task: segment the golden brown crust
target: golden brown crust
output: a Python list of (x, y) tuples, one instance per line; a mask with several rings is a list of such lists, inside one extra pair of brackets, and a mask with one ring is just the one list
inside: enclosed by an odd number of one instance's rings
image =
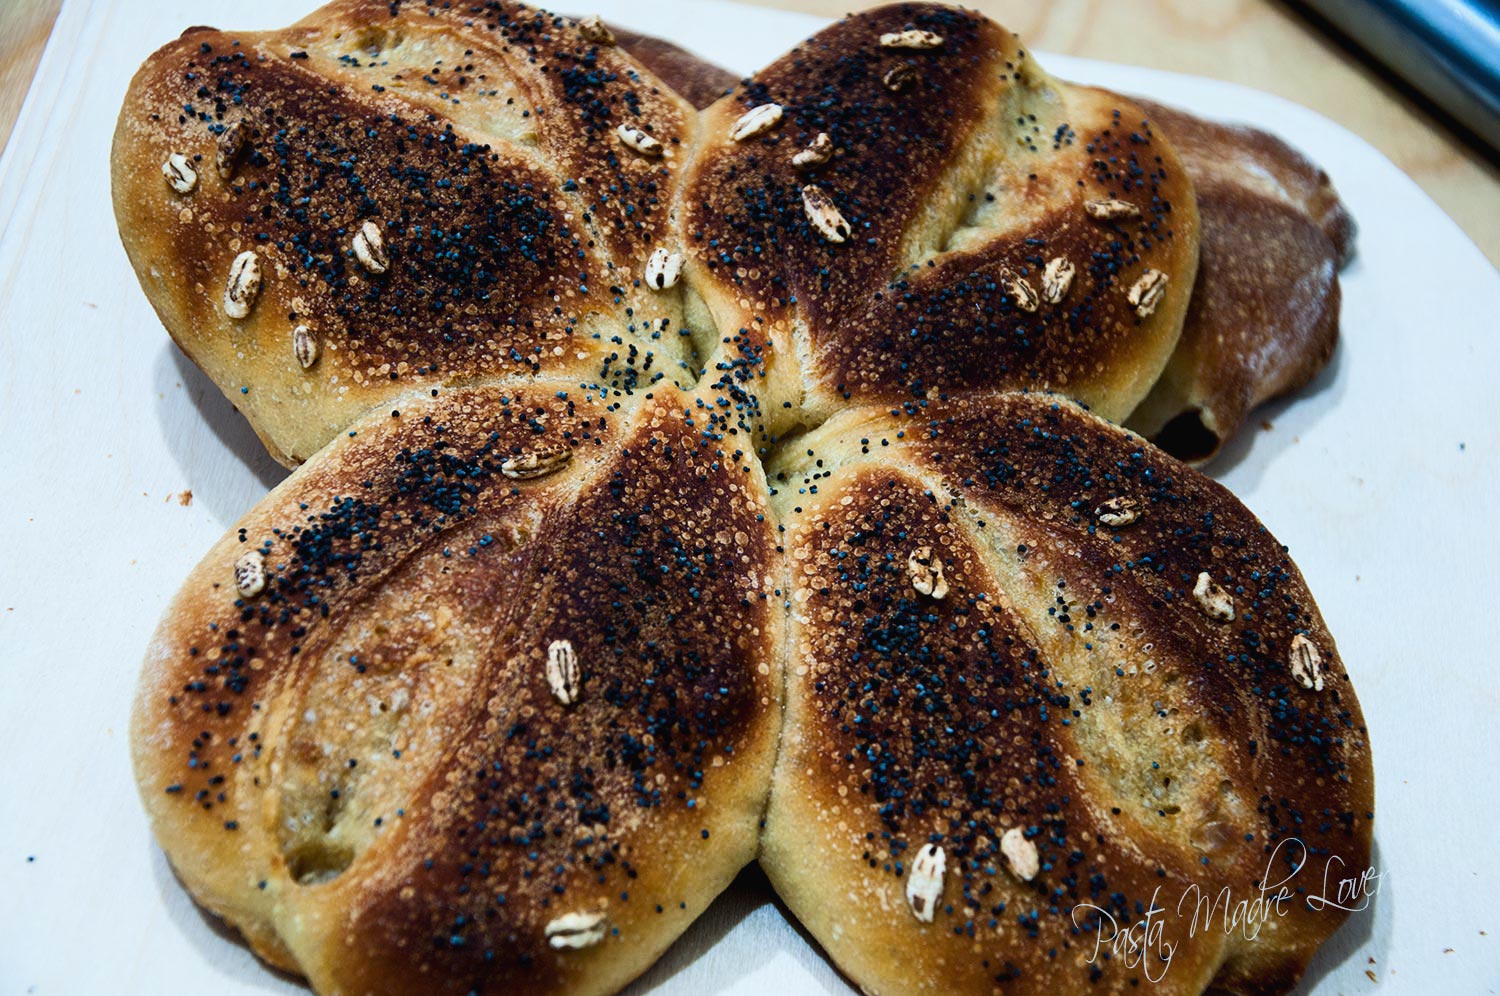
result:
[[(1200, 264), (1179, 342), (1166, 370), (1132, 421), (1180, 459), (1207, 460), (1261, 403), (1304, 386), (1327, 364), (1338, 335), (1338, 270), (1352, 255), (1355, 226), (1324, 172), (1286, 143), (1259, 129), (1215, 123), (1152, 101), (1138, 101), (1154, 127), (1169, 136), (1196, 188), (1200, 219)], [(702, 109), (733, 86), (736, 77), (660, 40), (616, 30), (623, 45), (663, 81)], [(847, 353), (883, 374), (864, 349), (851, 345)], [(918, 362), (941, 367), (955, 361), (941, 353)], [(986, 363), (982, 352), (962, 365), (982, 372)]]
[[(1356, 226), (1325, 173), (1281, 139), (1253, 127), (1229, 126), (1143, 99), (1139, 103), (1156, 127), (1168, 135), (1194, 183), (1200, 219), (1200, 264), (1178, 345), (1152, 392), (1133, 417), (1133, 423), (1179, 459), (1207, 460), (1236, 433), (1255, 407), (1306, 385), (1328, 362), (1337, 340), (1340, 299), (1337, 271), (1352, 256)], [(664, 82), (702, 109), (736, 84), (735, 76), (660, 40), (616, 30), (623, 45)]]
[[(541, 12), (499, 7), (486, 24), (343, 1), (280, 33), (233, 36), (197, 27), (147, 62), (121, 115), (115, 188), (123, 235), (150, 296), (180, 344), (216, 378), (283, 462), (298, 463), (357, 412), (423, 380), (453, 381), (507, 372), (635, 382), (671, 369), (679, 383), (691, 379), (676, 295), (631, 295), (624, 336), (603, 316), (646, 254), (663, 241), (673, 165), (618, 154), (596, 104), (626, 99), (635, 115), (682, 137), (693, 128), (662, 87), (618, 88), (630, 53), (665, 72), (698, 103), (732, 77), (664, 42), (623, 32), (619, 47), (590, 45)], [(1202, 226), (1212, 237), (1178, 350), (1133, 423), (1186, 457), (1206, 457), (1261, 401), (1306, 383), (1327, 360), (1337, 329), (1337, 282), (1329, 263), (1347, 255), (1353, 227), (1320, 170), (1265, 133), (1217, 125), (1144, 101), (1144, 113), (1172, 134), (1210, 212)], [(1042, 221), (1036, 231), (992, 232), (976, 254), (947, 253), (937, 270), (919, 270), (878, 296), (803, 295), (830, 304), (807, 331), (813, 386), (771, 375), (768, 408), (805, 393), (816, 423), (847, 396), (905, 396), (975, 384), (1054, 386), (1119, 417), (1148, 378), (1137, 338), (1110, 336), (1135, 322), (1127, 303), (1108, 296), (1054, 319), (1013, 311), (1001, 270), (1039, 282), (1039, 238), (1063, 255), (1098, 251), (1068, 237), (1091, 228)], [(450, 198), (451, 224), (431, 226), (426, 267), (397, 245), (410, 226), (386, 234), (397, 267), (388, 275), (362, 274), (350, 246), (362, 214), (328, 193), (329, 170), (297, 169), (299, 136), (374, 167), (349, 188), (381, 191), (392, 159), (413, 176), (461, 172), (460, 188), (498, 198), (502, 210), (466, 211), (461, 197)], [(860, 135), (852, 140), (902, 173), (902, 183), (862, 166), (893, 218), (940, 173), (920, 182), (925, 167), (976, 141), (972, 114), (942, 124), (952, 135), (901, 133), (902, 155), (887, 156)], [(767, 372), (778, 352), (757, 329), (768, 317), (729, 310), (750, 332), (724, 336), (700, 313), (699, 345), (721, 355), (713, 367)], [(248, 247), (262, 254), (263, 296), (246, 320), (226, 319), (218, 299), (234, 255)], [(948, 177), (969, 193), (1002, 188), (1025, 217), (1057, 207), (1032, 178)], [(475, 146), (506, 138), (477, 170), (435, 126), (420, 144), (401, 141), (426, 113), (469, 129)], [(1122, 98), (1059, 84), (1051, 95), (1070, 108), (1074, 127), (1108, 107), (1130, 119), (1141, 110)], [(217, 131), (241, 118), (250, 123), (249, 141), (229, 184), (210, 169)], [(198, 171), (199, 196), (175, 194), (149, 169), (175, 150), (190, 155)], [(949, 247), (980, 244), (972, 227), (983, 209), (940, 220), (926, 240)], [(427, 48), (451, 49), (458, 75), (403, 62), (402, 46), (419, 36)], [(920, 105), (931, 69), (895, 96), (869, 72), (860, 99)], [(503, 260), (451, 249), (488, 224), (493, 242), (527, 246)], [(292, 330), (305, 323), (320, 349), (314, 370), (302, 370), (291, 350)], [(548, 39), (552, 73), (515, 58), (515, 48)], [(779, 353), (796, 352), (800, 323), (792, 320)], [(821, 350), (818, 331), (835, 320), (844, 324)], [(255, 129), (255, 112), (295, 128)], [(435, 203), (429, 191), (406, 199), (429, 213)], [(876, 252), (876, 270), (898, 277), (890, 260)], [(845, 52), (838, 82), (853, 93)], [(885, 61), (938, 62), (904, 52)], [(326, 77), (339, 84), (326, 94), (310, 82)], [(588, 221), (570, 229), (577, 199)], [(573, 274), (566, 261), (580, 252), (587, 264)], [(299, 186), (312, 188), (306, 203), (288, 196)], [(944, 79), (945, 102), (964, 87)], [(256, 145), (272, 133), (275, 156)], [(211, 118), (193, 123), (183, 106)], [(304, 223), (315, 207), (323, 226)], [(1167, 312), (1147, 324), (1173, 325)]]
[[(1307, 384), (1329, 360), (1337, 337), (1340, 293), (1336, 271), (1353, 255), (1354, 225), (1325, 173), (1280, 139), (1256, 129), (1215, 123), (1150, 100), (1137, 100), (1155, 127), (1167, 135), (1194, 185), (1200, 220), (1200, 262), (1179, 342), (1153, 390), (1131, 420), (1172, 454), (1194, 462), (1209, 459), (1259, 404)], [(617, 31), (622, 44), (664, 81), (701, 108), (735, 85), (734, 75), (691, 56), (669, 43)]]
[[(1277, 233), (1276, 272), (1300, 279), (1325, 249), (1290, 245), (1310, 230), (1340, 248), (1350, 231), (1324, 179), (1266, 136), (1234, 137), (1246, 160), (1214, 166), (1215, 125), (1045, 76), (1010, 33), (968, 12), (915, 3), (846, 19), (696, 116), (725, 74), (662, 42), (585, 26), (515, 3), (460, 5), (339, 0), (285, 31), (250, 35), (193, 29), (148, 61), (133, 83), (116, 135), (114, 194), (125, 245), (162, 320), (287, 463), (328, 446), (260, 504), (195, 569), (153, 640), (132, 722), (136, 771), (156, 835), (194, 897), (242, 931), (257, 952), (327, 993), (609, 993), (646, 968), (762, 845), (772, 880), (836, 961), (869, 991), (1124, 992), (1153, 976), (1118, 961), (1086, 964), (1103, 912), (1126, 924), (1151, 895), (1250, 888), (1295, 833), (1317, 861), (1368, 862), (1372, 784), (1361, 716), (1331, 638), (1286, 554), (1226, 491), (1070, 403), (991, 387), (1052, 385), (1119, 418), (1137, 404), (1178, 342), (1199, 253), (1193, 175), (1213, 193), (1202, 232), (1233, 254)], [(1302, 905), (1265, 926), (1255, 943), (1164, 928), (1177, 950), (1164, 991), (1282, 992), (1340, 918)], [(1199, 328), (1230, 327), (1213, 307), (1278, 312), (1269, 277), (1232, 268), (1192, 295)], [(914, 920), (902, 891), (922, 843), (946, 847), (946, 893), (930, 926)], [(239, 253), (259, 259), (264, 285), (235, 318), (222, 286)], [(1233, 590), (1236, 622), (1210, 622), (1192, 599), (1200, 568)], [(1321, 654), (1320, 689), (1290, 679), (1287, 650), (1298, 634)], [(775, 499), (759, 467), (778, 434), (825, 421), (850, 399), (861, 403), (774, 455)], [(688, 255), (681, 287), (642, 285), (654, 250)], [(745, 110), (774, 100), (785, 119), (740, 143), (728, 136)], [(1285, 206), (1244, 179), (1244, 161), (1284, 166)], [(825, 131), (833, 156), (809, 172), (789, 159)], [(1135, 500), (1129, 529), (1102, 526), (1096, 504)], [(245, 143), (216, 170), (217, 136), (239, 123)], [(1036, 848), (1039, 875), (1023, 883), (1016, 834)], [(919, 28), (940, 36), (893, 48), (880, 35)], [(160, 169), (179, 150), (196, 184)], [(623, 120), (665, 143), (615, 136)], [(1272, 374), (1219, 366), (1261, 386)], [(760, 832), (781, 736), (773, 806)], [(1158, 125), (1194, 156), (1189, 170)]]
[[(158, 839), (195, 897), (241, 930), (272, 963), (305, 973), (320, 993), (611, 992), (645, 968), (754, 854), (779, 723), (781, 612), (773, 609), (774, 547), (759, 468), (722, 453), (693, 426), (689, 399), (671, 390), (624, 411), (553, 384), (513, 390), (487, 387), (405, 397), (399, 416), (373, 416), (278, 488), (219, 543), (189, 579), (154, 639), (133, 719), (136, 770)], [(607, 936), (578, 951), (550, 948), (546, 925), (575, 911), (606, 913)], [(567, 639), (583, 672), (577, 702), (563, 706), (546, 677), (550, 646)], [(550, 476), (517, 480), (501, 472), (505, 457), (568, 446), (573, 459)], [(248, 550), (262, 550), (268, 578), (259, 594), (237, 593), (232, 565)]]
[[(781, 895), (845, 971), (869, 992), (1119, 993), (1144, 990), (1196, 995), (1213, 981), (1235, 993), (1282, 992), (1344, 915), (1306, 906), (1330, 860), (1336, 876), (1369, 866), (1373, 793), (1369, 748), (1357, 701), (1316, 605), (1286, 553), (1228, 491), (1135, 438), (1055, 396), (967, 396), (900, 412), (866, 409), (840, 414), (770, 470), (792, 567), (786, 727), (761, 858)], [(1235, 904), (1246, 899), (1302, 845), (1309, 849), (1291, 901), (1250, 940), (1215, 925), (1188, 936), (1197, 897), (1231, 889)], [(1095, 947), (1104, 910), (1124, 929), (1140, 920), (1153, 897), (1167, 912), (1154, 918), (1174, 955), (1134, 965)], [(947, 873), (933, 923), (920, 923), (903, 896), (916, 853), (927, 842), (945, 848)], [(1232, 623), (1210, 620), (1192, 594), (1202, 570), (1230, 591), (1236, 610)], [(1302, 688), (1286, 659), (1299, 633), (1322, 654), (1321, 689)], [(923, 547), (942, 568), (948, 591), (937, 600), (915, 589), (907, 559)], [(1000, 842), (1017, 827), (1036, 847), (1041, 870), (1024, 883)], [(1117, 528), (1102, 523), (1095, 509), (1118, 498), (1134, 501), (1139, 519)]]
[[(1197, 260), (1197, 220), (1191, 185), (1172, 150), (1135, 103), (1101, 91), (1058, 84), (1043, 72), (1011, 33), (971, 12), (927, 4), (905, 4), (855, 15), (815, 35), (703, 113), (702, 146), (683, 184), (681, 230), (691, 253), (688, 275), (719, 330), (738, 333), (701, 346), (713, 367), (744, 379), (760, 404), (745, 416), (777, 432), (797, 423), (815, 424), (848, 401), (898, 401), (935, 391), (1018, 386), (1054, 386), (1121, 418), (1146, 394), (1176, 342)], [(817, 230), (804, 208), (804, 186), (819, 186), (848, 224), (845, 241), (833, 242)], [(1069, 261), (1077, 276), (1059, 300), (1024, 302), (1015, 280), (1042, 295), (1044, 270), (1054, 257)], [(732, 127), (745, 111), (770, 102), (784, 108), (780, 126), (748, 140), (734, 141)], [(1129, 290), (1152, 269), (1167, 275), (1167, 290), (1154, 310), (1134, 308)], [(939, 46), (923, 50), (882, 45), (882, 34), (920, 28), (942, 38)], [(834, 152), (822, 166), (801, 169), (791, 160), (824, 133)], [(1086, 201), (1126, 201), (1136, 216), (1102, 220), (1088, 215)]]
[[(1209, 459), (1259, 404), (1305, 385), (1327, 363), (1337, 338), (1340, 295), (1336, 271), (1353, 253), (1354, 224), (1324, 173), (1284, 142), (1260, 130), (1215, 123), (1150, 100), (1137, 100), (1155, 127), (1168, 136), (1194, 186), (1200, 219), (1200, 262), (1179, 341), (1167, 366), (1131, 421), (1177, 457), (1195, 461)], [(617, 30), (621, 43), (665, 82), (702, 109), (736, 83), (735, 76), (660, 40)]]
[(1180, 458), (1197, 461), (1210, 459), (1261, 403), (1304, 386), (1325, 366), (1335, 347), (1341, 298), (1337, 272), (1353, 252), (1354, 226), (1325, 173), (1281, 140), (1259, 130), (1211, 122), (1144, 100), (1140, 103), (1172, 138), (1196, 187), (1203, 230), (1199, 271), (1178, 347), (1151, 393), (1129, 420), (1131, 425)]
[[(476, 18), (450, 6), (339, 0), (285, 31), (236, 34), (196, 28), (149, 58), (133, 81), (120, 116), (113, 155), (114, 201), (122, 238), (148, 296), (178, 343), (245, 413), (276, 457), (292, 465), (306, 458), (358, 414), (416, 386), (512, 375), (553, 377), (631, 387), (660, 377), (691, 380), (677, 301), (639, 285), (639, 268), (666, 230), (671, 188), (692, 139), (693, 109), (616, 47), (593, 45), (568, 22), (520, 4), (491, 4)], [(244, 319), (225, 315), (224, 291), (235, 257), (256, 252), (263, 282)], [(375, 273), (361, 263), (353, 242), (367, 221), (378, 225), (388, 268)], [(641, 156), (621, 143), (614, 131), (624, 121), (647, 128), (665, 144), (660, 157)], [(187, 157), (197, 177), (194, 188), (182, 194), (163, 181), (162, 166), (173, 152)], [(304, 324), (319, 345), (317, 360), (305, 370), (292, 351), (294, 328)], [(243, 139), (222, 178), (215, 155), (236, 124)]]

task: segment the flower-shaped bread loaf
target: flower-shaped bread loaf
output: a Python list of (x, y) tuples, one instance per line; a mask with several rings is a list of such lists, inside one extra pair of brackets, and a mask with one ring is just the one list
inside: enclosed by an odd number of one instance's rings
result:
[(170, 606), (149, 649), (132, 725), (135, 769), (157, 838), (194, 898), (241, 931), (260, 956), (330, 994), (613, 993), (642, 972), (757, 855), (790, 908), (866, 992), (1071, 993), (1288, 989), (1342, 915), (1300, 902), (1253, 937), (1166, 925), (1173, 963), (1109, 954), (1109, 934), (1194, 885), (1210, 895), (1332, 862), (1368, 863), (1374, 786), (1362, 717), (1335, 645), (1287, 553), (1225, 489), (1064, 396), (1122, 420), (1151, 392), (1182, 338), (1199, 259), (1199, 217), (1189, 170), (1139, 103), (1050, 79), (1010, 33), (974, 14), (925, 3), (884, 8), (833, 25), (699, 114), (593, 19), (574, 21), (519, 4), (338, 1), (284, 31), (243, 35), (195, 28), (148, 60), (126, 96), (113, 157), (116, 216), (141, 283), (176, 341), (228, 393), (291, 474), (208, 553)]

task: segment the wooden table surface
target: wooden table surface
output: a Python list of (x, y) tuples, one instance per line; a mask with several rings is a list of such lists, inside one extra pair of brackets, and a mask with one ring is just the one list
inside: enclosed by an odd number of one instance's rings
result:
[[(1424, 105), (1375, 66), (1328, 37), (1290, 5), (1278, 0), (966, 0), (966, 5), (979, 9), (1019, 33), (1036, 49), (1189, 73), (1241, 83), (1288, 98), (1339, 122), (1374, 145), (1412, 177), (1456, 221), (1496, 266), (1500, 268), (1500, 158), (1452, 131)], [(0, 150), (7, 140), (62, 0), (0, 0)], [(832, 16), (877, 4), (869, 0), (747, 0), (752, 3)]]

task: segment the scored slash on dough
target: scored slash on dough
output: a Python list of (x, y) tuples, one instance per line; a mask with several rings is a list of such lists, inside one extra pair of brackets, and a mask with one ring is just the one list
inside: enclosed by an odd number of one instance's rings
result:
[[(798, 169), (809, 169), (830, 162), (835, 153), (834, 144), (828, 133), (799, 127), (799, 110), (785, 112), (778, 105), (760, 105), (739, 117), (730, 136), (733, 141), (751, 141), (762, 135), (765, 140), (752, 142), (758, 151), (745, 147), (740, 150), (741, 154), (762, 156), (766, 160), (774, 162), (779, 174), (778, 181), (785, 184), (785, 176), (791, 173), (787, 162)], [(607, 696), (605, 669), (610, 662), (595, 650), (592, 639), (580, 629), (570, 635), (579, 635), (585, 642), (584, 655), (590, 665), (590, 704), (581, 704), (581, 672), (579, 655), (569, 640), (554, 640), (550, 643), (532, 642), (529, 651), (531, 667), (545, 664), (544, 675), (551, 695), (564, 707), (580, 703), (580, 709), (571, 717), (556, 706), (545, 702), (546, 695), (536, 683), (534, 669), (527, 678), (532, 693), (541, 700), (541, 711), (550, 710), (554, 718), (576, 719), (591, 709), (604, 707), (601, 696)], [(823, 173), (807, 172), (800, 174), (804, 181), (816, 179), (827, 187), (809, 186), (802, 189), (803, 207), (812, 226), (812, 233), (805, 229), (792, 233), (802, 240), (810, 240), (815, 248), (819, 236), (830, 242), (841, 243), (852, 238), (852, 229), (834, 200), (849, 204), (856, 220), (861, 222), (861, 243), (869, 236), (871, 245), (882, 232), (869, 218), (880, 215), (880, 206), (859, 197), (854, 186), (847, 182), (843, 174), (832, 176), (837, 171), (832, 168)], [(522, 938), (524, 943), (528, 934), (530, 946), (536, 947), (535, 927), (545, 924), (545, 942), (552, 949), (586, 948), (608, 938), (613, 940), (623, 931), (608, 926), (605, 912), (587, 912), (580, 908), (594, 905), (593, 901), (581, 894), (581, 888), (569, 899), (549, 901), (553, 904), (549, 912), (539, 915), (555, 917), (549, 921), (543, 921), (528, 908)], [(1026, 270), (1027, 279), (1008, 272), (1003, 285), (1020, 310), (1030, 312), (1038, 311), (1040, 304), (1058, 305), (1068, 297), (1076, 277), (1076, 269), (1072, 262), (1060, 256), (1047, 260), (1045, 255), (1039, 255), (1024, 265), (1040, 270)], [(911, 584), (916, 593), (934, 599), (944, 599), (949, 590), (942, 558), (933, 554), (954, 553), (954, 547), (931, 548), (922, 547), (908, 557), (907, 568), (911, 575), (909, 580), (900, 577), (899, 549), (911, 547), (902, 542), (887, 548), (889, 559), (882, 567), (891, 590), (900, 595), (907, 595), (907, 607), (912, 600), (904, 582)], [(934, 844), (928, 844), (919, 848), (903, 886), (906, 900), (918, 922), (931, 923), (943, 901), (945, 888), (946, 855), (944, 849)], [(297, 325), (292, 331), (292, 351), (304, 371), (319, 363), (320, 346), (319, 337), (324, 334), (333, 335), (329, 347), (333, 352), (329, 366), (322, 367), (322, 371), (331, 375), (358, 368), (347, 337), (337, 324), (323, 322), (316, 314), (309, 320), (300, 304), (295, 306), (292, 324), (300, 317), (313, 322), (313, 326)], [(932, 56), (904, 51), (881, 52), (870, 48), (871, 32), (867, 31), (855, 39), (866, 58), (878, 58), (887, 65), (900, 63), (885, 73), (884, 82), (889, 89), (900, 91), (917, 82), (923, 89), (946, 81), (944, 73), (953, 67), (954, 54), (936, 57), (946, 61), (913, 68), (912, 63)], [(568, 465), (572, 454), (565, 449), (555, 451), (545, 448), (529, 451), (521, 451), (520, 446), (536, 446), (539, 440), (533, 437), (523, 442), (509, 443), (493, 459), (497, 460), (511, 453), (499, 468), (507, 479), (522, 481), (554, 473)], [(344, 228), (334, 240), (334, 252), (340, 256), (335, 262), (347, 265), (355, 261), (338, 252), (349, 243), (341, 243), (343, 238), (353, 236), (353, 253), (359, 264), (371, 272), (382, 272), (389, 264), (380, 227), (367, 220), (353, 233)], [(1038, 875), (1042, 864), (1037, 845), (1026, 839), (1025, 829), (1017, 827), (1005, 832), (1000, 846), (1010, 874), (1024, 882)], [(970, 561), (960, 542), (955, 568), (965, 580), (966, 591), (955, 591), (955, 603), (920, 606), (920, 619), (932, 618), (926, 613), (943, 609), (946, 616), (973, 606), (968, 597), (980, 595), (983, 569), (979, 560)], [(682, 277), (683, 257), (669, 248), (673, 244), (664, 240), (665, 245), (652, 248), (642, 272), (648, 287), (661, 290), (675, 286)], [(1135, 499), (1127, 497), (1110, 498), (1111, 490), (1089, 496), (1103, 503), (1093, 509), (1098, 525), (1116, 528), (1131, 525), (1141, 517), (1143, 507)], [(1292, 640), (1288, 661), (1289, 673), (1306, 687), (1322, 688), (1318, 650), (1306, 637)], [(267, 267), (267, 281), (271, 279), (271, 268), (275, 267), (276, 279), (265, 307), (278, 312), (284, 311), (278, 299), (290, 283), (289, 270), (282, 268), (283, 261), (291, 262), (282, 256), (272, 256), (261, 262), (251, 253), (249, 265), (258, 279), (260, 263)], [(863, 136), (838, 118), (828, 117), (826, 127), (840, 131), (842, 147), (838, 154), (851, 169), (856, 168), (855, 159), (864, 154)], [(622, 125), (617, 130), (620, 141), (643, 156), (658, 156), (662, 154), (662, 143), (641, 129)], [(267, 594), (266, 603), (260, 606), (261, 615), (266, 613), (265, 605), (274, 600), (279, 603), (284, 593), (291, 594), (293, 578), (285, 572), (291, 569), (292, 560), (278, 554), (275, 562), (268, 566), (277, 582)], [(393, 220), (392, 256), (396, 247), (403, 249), (403, 272), (409, 268), (421, 248), (415, 240), (418, 231)], [(583, 50), (578, 37), (601, 44), (614, 44), (614, 35), (595, 18), (588, 18), (578, 25), (579, 34), (572, 36), (570, 48), (575, 52)], [(943, 39), (920, 32), (905, 32), (890, 41), (882, 38), (882, 44), (911, 49), (942, 46)], [(254, 155), (255, 166), (245, 165), (241, 170), (258, 181), (260, 171), (270, 172), (268, 156), (273, 154), (269, 136), (257, 139), (259, 154)], [(253, 558), (260, 579), (252, 588), (240, 584), (239, 568), (236, 564), (236, 582), (242, 595), (257, 595), (268, 583), (266, 573), (268, 565), (261, 562), (261, 554), (251, 550), (240, 559)], [(1149, 511), (1152, 518), (1147, 525), (1153, 533), (1159, 528), (1165, 534), (1171, 531), (1173, 510), (1154, 502)], [(610, 270), (618, 269), (623, 282), (631, 278), (630, 269), (641, 265), (638, 247), (631, 255), (608, 261)], [(1045, 840), (1049, 848), (1049, 858), (1060, 868), (1065, 849), (1063, 840), (1049, 829), (1046, 838), (1037, 837), (1038, 844)], [(1155, 308), (1163, 293), (1161, 286), (1146, 288), (1132, 298), (1131, 304), (1137, 307)], [(1069, 526), (1088, 530), (1087, 505), (1078, 501), (1073, 508), (1059, 513), (1060, 517), (1071, 516)], [(780, 215), (777, 221), (788, 222), (792, 228), (799, 227), (795, 204), (783, 201), (774, 205)], [(1079, 249), (1081, 265), (1090, 267), (1085, 276), (1085, 290), (1091, 292), (1096, 283), (1094, 277), (1096, 261), (1085, 249)], [(1107, 236), (1114, 226), (1093, 226), (1084, 218), (1079, 218), (1076, 199), (1071, 217), (1073, 224), (1095, 229), (1089, 237)], [(610, 142), (606, 123), (598, 140), (607, 155), (612, 152), (627, 161), (631, 156)], [(645, 175), (666, 174), (658, 162), (632, 165), (626, 161), (625, 166)], [(896, 906), (900, 901), (887, 883), (878, 895), (882, 906)], [(964, 880), (974, 864), (966, 855), (956, 854), (956, 870)], [(287, 326), (277, 324), (278, 365), (285, 370), (285, 354), (278, 351), (287, 348), (287, 340), (280, 340)], [(564, 475), (553, 483), (566, 487), (588, 483), (569, 479), (582, 475), (584, 467), (573, 469), (579, 473)], [(177, 202), (174, 207), (206, 208), (205, 199), (212, 195), (216, 198), (224, 191), (207, 191), (199, 203)], [(695, 271), (689, 277), (689, 283), (711, 277), (695, 258)], [(221, 254), (209, 274), (210, 291), (199, 295), (211, 304), (211, 286), (222, 260)], [(884, 98), (887, 108), (918, 99), (910, 94), (905, 98)], [(559, 962), (571, 956), (577, 964), (587, 964), (590, 956), (560, 954), (553, 956)], [(259, 283), (248, 288), (244, 310), (248, 314)], [(1115, 290), (1111, 304), (1116, 310), (1122, 302), (1121, 287)], [(153, 178), (153, 193), (160, 202), (173, 204), (173, 197), (162, 198)], [(1176, 580), (1179, 596), (1184, 583), (1192, 574), (1178, 574)], [(1180, 298), (1174, 284), (1174, 302), (1181, 304), (1186, 300), (1187, 287), (1183, 289)], [(785, 195), (797, 189), (801, 184), (786, 184), (777, 193)], [(1120, 216), (1139, 217), (1140, 210), (1125, 204), (1127, 211)], [(217, 567), (209, 566), (219, 575), (214, 579), (224, 582), (222, 559)], [(955, 901), (944, 913), (951, 917), (961, 898), (956, 892)], [(789, 673), (796, 661), (788, 654), (783, 662)], [(650, 237), (635, 242), (636, 246), (653, 246)], [(599, 457), (585, 456), (583, 462), (604, 463)], [(873, 74), (868, 82), (877, 86), (882, 78)], [(1211, 624), (1196, 621), (1196, 629), (1211, 628)], [(548, 427), (553, 437), (558, 438), (555, 424)], [(991, 842), (986, 839), (982, 853), (988, 853)], [(208, 143), (204, 142), (201, 150), (208, 159)], [(773, 148), (783, 139), (787, 142), (784, 149)], [(620, 945), (621, 950), (637, 943), (637, 938), (631, 937), (631, 945)], [(746, 543), (738, 539), (741, 534), (735, 533), (739, 546), (746, 547)], [(772, 584), (771, 575), (766, 573), (766, 587)], [(384, 219), (391, 220), (398, 216), (387, 212)], [(801, 107), (788, 97), (790, 108)], [(1139, 531), (1125, 538), (1134, 539), (1141, 536)], [(271, 314), (263, 308), (261, 317), (268, 318)], [(1170, 263), (1162, 263), (1164, 267), (1176, 272)], [(1192, 617), (1178, 622), (1195, 623)], [(378, 270), (370, 262), (378, 258)], [(564, 434), (560, 438), (573, 439), (577, 437)], [(348, 225), (347, 216), (338, 223)], [(966, 883), (962, 881), (955, 885), (956, 890)], [(917, 37), (903, 41), (903, 35)], [(206, 182), (212, 187), (214, 181), (210, 177)], [(1230, 599), (1230, 614), (1232, 619), (1233, 603)], [(1146, 668), (1149, 672), (1154, 666), (1148, 662)], [(547, 489), (546, 484), (531, 487)], [(559, 303), (565, 308), (570, 306), (564, 301)], [(832, 257), (832, 251), (825, 251), (825, 255)], [(973, 555), (983, 559), (983, 552)], [(486, 472), (496, 465), (489, 463)], [(682, 154), (682, 150), (674, 150), (674, 154)], [(1189, 618), (1195, 613), (1187, 609)], [(913, 828), (905, 827), (903, 833)]]

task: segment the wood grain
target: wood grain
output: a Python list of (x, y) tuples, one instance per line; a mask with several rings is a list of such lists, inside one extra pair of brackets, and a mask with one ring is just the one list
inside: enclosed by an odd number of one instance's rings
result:
[[(1035, 48), (1107, 61), (1135, 64), (1233, 81), (1274, 93), (1320, 112), (1359, 134), (1402, 168), (1454, 219), (1495, 265), (1500, 266), (1500, 160), (1452, 130), (1378, 68), (1326, 36), (1287, 5), (1271, 0), (1028, 0), (966, 0), (969, 4), (1018, 32)], [(0, 151), (6, 143), (62, 0), (0, 0)], [(878, 4), (875, 0), (745, 0), (752, 5), (771, 6), (831, 17)]]
[(61, 4), (61, 0), (3, 0), (0, 4), (0, 153), (6, 146)]

